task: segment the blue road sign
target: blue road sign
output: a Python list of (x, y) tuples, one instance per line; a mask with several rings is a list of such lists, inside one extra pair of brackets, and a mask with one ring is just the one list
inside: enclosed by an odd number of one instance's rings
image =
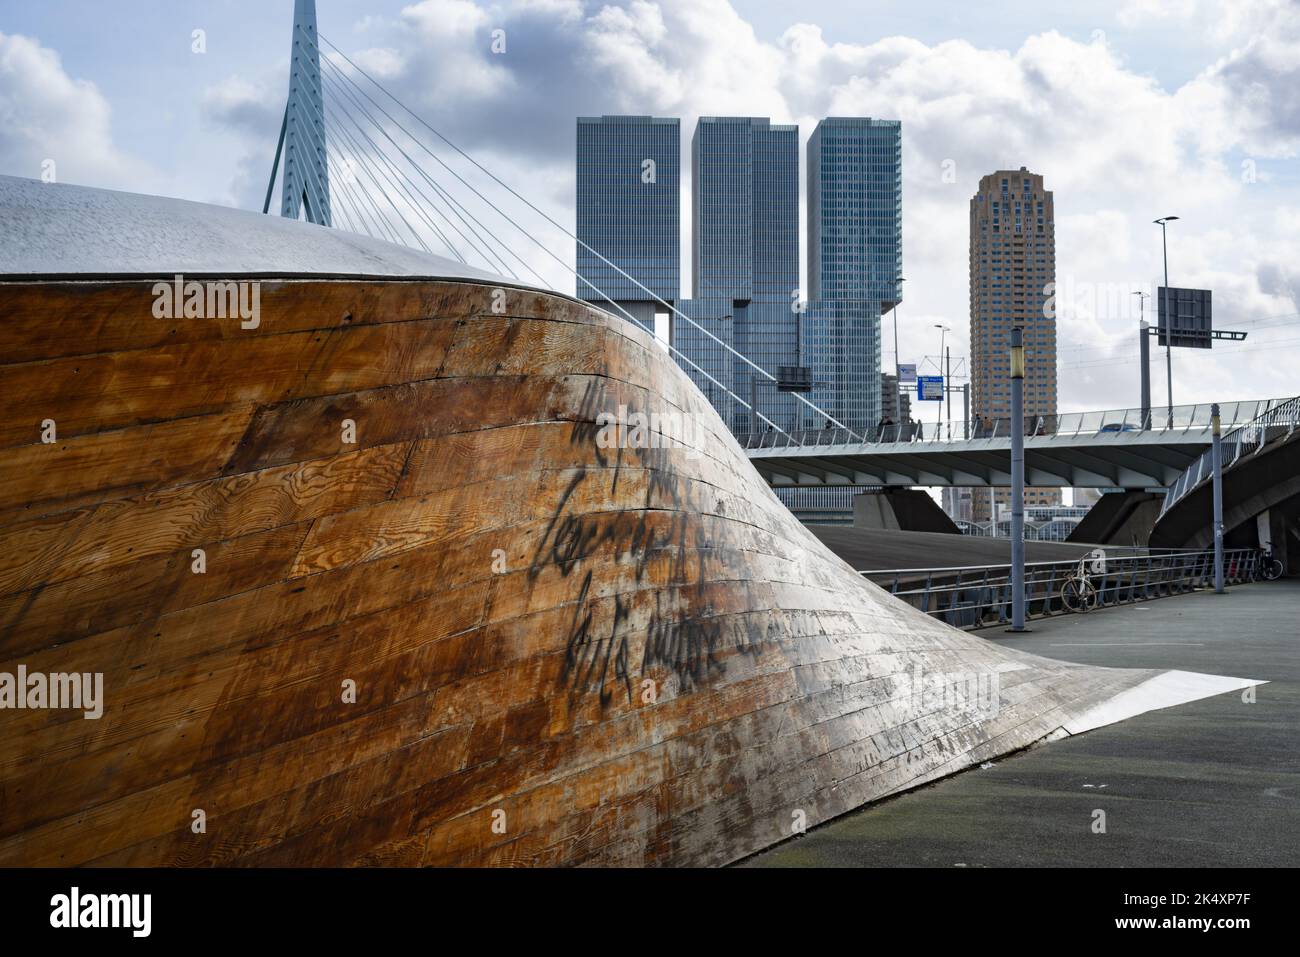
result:
[(942, 401), (944, 397), (944, 376), (925, 376), (917, 376), (918, 399), (922, 401)]

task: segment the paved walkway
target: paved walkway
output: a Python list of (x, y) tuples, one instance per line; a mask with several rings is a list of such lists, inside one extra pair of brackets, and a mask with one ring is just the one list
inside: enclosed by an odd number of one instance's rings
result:
[[(850, 526), (808, 525), (807, 529), (855, 569), (927, 568), (963, 565), (1010, 564), (1010, 539), (940, 533), (869, 529)], [(1026, 562), (1074, 561), (1097, 546), (1068, 543), (1030, 541), (1026, 543)]]
[[(986, 638), (1041, 655), (1096, 665), (1174, 669), (1270, 680), (1256, 689), (1257, 703), (1245, 704), (1237, 692), (1155, 712), (1013, 755), (853, 813), (747, 860), (742, 866), (1300, 866), (1300, 579), (1232, 587), (1224, 597), (1204, 592), (1031, 623), (1032, 634), (1012, 637), (999, 628), (979, 632)], [(1107, 833), (1092, 834), (1093, 809), (1106, 811)]]

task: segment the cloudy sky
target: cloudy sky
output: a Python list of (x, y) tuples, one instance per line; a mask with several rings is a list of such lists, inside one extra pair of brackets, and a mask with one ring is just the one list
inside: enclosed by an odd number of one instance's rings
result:
[[(572, 230), (574, 116), (632, 112), (681, 117), (684, 150), (698, 115), (756, 115), (799, 125), (803, 140), (825, 115), (863, 115), (903, 121), (905, 301), (899, 312), (902, 361), (922, 361), (938, 352), (937, 322), (950, 324), (954, 357), (968, 351), (967, 209), (980, 175), (1021, 165), (1045, 175), (1057, 203), (1061, 409), (1096, 409), (1137, 405), (1137, 290), (1152, 289), (1160, 270), (1159, 215), (1183, 217), (1169, 228), (1172, 284), (1213, 288), (1217, 327), (1248, 330), (1246, 343), (1175, 352), (1176, 403), (1295, 395), (1300, 380), (1300, 0), (1114, 0), (972, 4), (964, 0), (800, 0), (636, 0), (632, 2), (423, 0), (318, 0), (320, 31), (427, 121), (482, 161), (564, 227)], [(148, 192), (251, 208), (261, 206), (287, 86), (292, 0), (52, 0), (0, 6), (0, 173), (35, 177), (53, 159), (59, 181)], [(563, 232), (504, 197), (542, 247), (515, 235), (511, 245), (557, 288), (572, 292), (573, 279), (543, 248), (572, 264), (573, 245)], [(1164, 396), (1163, 359), (1152, 365), (1157, 402)], [(505, 51), (492, 51), (496, 30), (504, 31)], [(689, 193), (683, 188), (683, 222), (689, 223)]]

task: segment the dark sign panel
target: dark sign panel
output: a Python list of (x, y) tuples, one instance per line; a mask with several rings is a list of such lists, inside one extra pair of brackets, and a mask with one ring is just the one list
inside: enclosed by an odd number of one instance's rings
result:
[[(1158, 313), (1158, 343), (1162, 346), (1166, 344), (1167, 330), (1172, 329), (1172, 340), (1170, 344), (1174, 347), (1211, 348), (1213, 339), (1212, 328), (1212, 294), (1210, 290), (1159, 287), (1157, 291)], [(1168, 320), (1172, 313), (1172, 327)]]
[(804, 393), (811, 392), (813, 387), (810, 368), (802, 366), (783, 366), (778, 366), (777, 389), (782, 392), (797, 392)]

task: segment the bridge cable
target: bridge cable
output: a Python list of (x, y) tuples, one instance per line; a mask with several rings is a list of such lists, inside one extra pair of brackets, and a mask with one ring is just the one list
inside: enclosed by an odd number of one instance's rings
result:
[[(777, 381), (777, 378), (675, 307), (658, 296), (642, 283), (580, 239), (524, 197), (407, 107), (323, 34), (318, 35), (353, 68), (393, 102), (458, 154), (541, 217), (650, 296), (656, 301), (745, 363), (770, 381)], [(544, 246), (459, 175), (421, 141), (413, 136), (358, 85), (357, 89), (386, 117), (421, 146), (428, 154), (504, 218), (540, 246)], [(787, 393), (813, 410), (828, 421), (859, 438), (855, 432), (797, 392)], [(600, 290), (584, 279), (594, 289)], [(749, 403), (741, 403), (748, 409)]]
[[(605, 293), (593, 284), (589, 283), (574, 267), (570, 267), (565, 263), (548, 248), (538, 240), (503, 213), (493, 204), (484, 197), (461, 177), (448, 167), (435, 155), (435, 158), (459, 180), (467, 186), (477, 195), (486, 202), (516, 228), (528, 238), (538, 245), (549, 255), (553, 258), (564, 268), (571, 272), (575, 277), (591, 286), (594, 289), (613, 307), (623, 313), (624, 316), (635, 325), (649, 332), (656, 343), (667, 348), (671, 352), (677, 355), (686, 363), (696, 370), (709, 381), (714, 384), (726, 394), (730, 396), (744, 408), (753, 412), (754, 415), (782, 434), (789, 435), (786, 430), (756, 409), (725, 385), (718, 380), (670, 343), (663, 342), (654, 336), (653, 328), (649, 327), (631, 314), (628, 310), (616, 302)], [(397, 124), (408, 136), (423, 147), (423, 144), (398, 124)], [(361, 189), (362, 196), (365, 196), (365, 190)], [(426, 146), (425, 151), (433, 155)], [(388, 114), (380, 107), (378, 108), (388, 116)], [(851, 433), (857, 435), (845, 427), (841, 426)], [(373, 101), (367, 94), (367, 99)], [(389, 115), (389, 119), (396, 123)], [(833, 420), (830, 416), (825, 416), (829, 419)], [(725, 347), (726, 343), (720, 343)], [(364, 96), (364, 89), (361, 91)], [(817, 406), (812, 406), (815, 410)], [(730, 350), (734, 353), (736, 350)], [(692, 324), (696, 325), (692, 320)], [(517, 259), (519, 257), (515, 254)], [(807, 403), (811, 406), (813, 404)]]
[[(409, 190), (399, 182), (407, 198), (411, 200), (413, 209), (438, 237), (452, 256), (462, 263), (466, 262), (458, 247), (454, 245), (438, 225), (428, 216), (421, 204), (412, 197)], [(388, 165), (388, 158), (381, 152), (377, 156)], [(337, 125), (341, 130), (341, 121), (336, 120), (331, 126)], [(402, 176), (399, 170), (395, 172), (398, 177)], [(364, 135), (364, 131), (358, 128), (358, 132)], [(389, 164), (390, 172), (392, 169), (391, 164)], [(434, 207), (435, 211), (439, 211)]]
[[(432, 251), (402, 213), (395, 200), (379, 182), (379, 176), (383, 176), (392, 183), (392, 176), (387, 176), (382, 169), (377, 170), (376, 165), (357, 144), (345, 128), (337, 124), (334, 131), (343, 137), (350, 152), (350, 157), (346, 159), (346, 168), (353, 172), (358, 164), (362, 167), (385, 200), (397, 211), (399, 219), (425, 251), (432, 253)], [(364, 184), (360, 184), (361, 189), (365, 189)]]
[[(549, 284), (530, 264), (511, 249), (508, 244), (493, 236), (492, 231), (485, 226), (461, 203), (448, 191), (442, 187), (394, 141), (385, 128), (375, 119), (355, 97), (348, 93), (349, 99), (407, 161), (428, 183), (447, 205), (475, 236), (485, 248), (488, 244), (473, 227), (475, 223), (505, 250), (536, 276), (541, 283), (549, 288)], [(347, 92), (349, 86), (364, 94), (362, 90), (327, 57), (324, 61), (337, 73), (337, 77), (331, 77), (333, 83), (344, 82), (343, 91)], [(509, 267), (501, 263), (514, 279), (520, 278)], [(458, 229), (456, 231), (473, 247), (473, 242)], [(495, 268), (489, 259), (485, 259), (490, 270)], [(407, 136), (419, 143), (410, 133), (403, 129)]]
[[(344, 111), (336, 105), (336, 117), (346, 115), (357, 133), (369, 143), (377, 157), (381, 159), (390, 169), (394, 170), (394, 175), (400, 177), (404, 182), (409, 182), (429, 207), (435, 211), (466, 243), (484, 262), (489, 269), (495, 269), (492, 250), (480, 237), (478, 244), (461, 230), (434, 201), (430, 199), (423, 189), (396, 166), (383, 150), (379, 148), (369, 136), (360, 122), (351, 114)], [(458, 248), (448, 242), (449, 248), (453, 250), (453, 254), (462, 262), (466, 261)], [(465, 221), (453, 207), (447, 204), (449, 209), (463, 222)], [(511, 272), (512, 277), (518, 279), (506, 264), (496, 257), (501, 264), (506, 270)], [(407, 195), (411, 198), (416, 207), (420, 208), (411, 196), (410, 190), (406, 190)], [(339, 124), (340, 131), (347, 132), (340, 119)], [(425, 213), (425, 221), (433, 225), (431, 221)], [(467, 228), (474, 232), (472, 226), (466, 223)], [(336, 85), (332, 89), (340, 89)]]

